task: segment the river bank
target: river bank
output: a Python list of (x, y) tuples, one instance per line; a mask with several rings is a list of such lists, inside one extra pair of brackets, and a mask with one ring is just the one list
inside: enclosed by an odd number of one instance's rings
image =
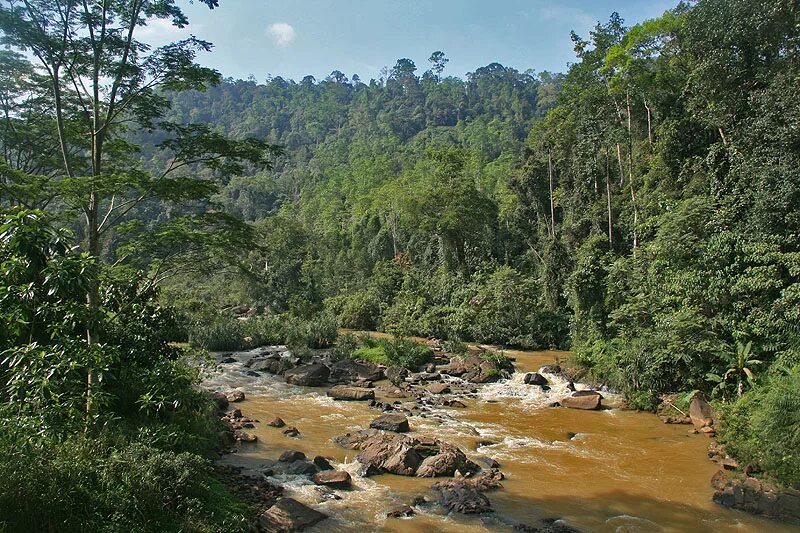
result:
[[(355, 452), (335, 445), (333, 438), (365, 428), (382, 412), (361, 402), (342, 402), (325, 396), (325, 389), (287, 384), (280, 376), (254, 372), (244, 365), (259, 351), (232, 353), (220, 371), (204, 383), (208, 388), (225, 391), (244, 390), (247, 399), (237, 405), (246, 415), (262, 421), (249, 431), (259, 440), (239, 445), (238, 453), (225, 456), (222, 463), (257, 470), (289, 449), (331, 458), (336, 468), (350, 473), (354, 490), (336, 491), (338, 501), (324, 498), (307, 476), (287, 474), (270, 475), (269, 480), (284, 487), (284, 493), (330, 516), (313, 529), (317, 531), (486, 531), (507, 530), (556, 518), (582, 531), (795, 531), (791, 527), (726, 509), (712, 503), (709, 481), (718, 467), (707, 459), (708, 437), (687, 434), (686, 426), (662, 424), (654, 415), (619, 409), (619, 397), (603, 392), (608, 409), (593, 411), (548, 407), (569, 394), (569, 381), (548, 373), (549, 390), (524, 383), (524, 375), (565, 356), (564, 352), (505, 352), (516, 359), (514, 375), (493, 383), (464, 386), (467, 392), (454, 395), (465, 407), (437, 405), (409, 416), (411, 435), (432, 436), (461, 447), (471, 459), (490, 458), (498, 462), (505, 477), (502, 489), (487, 494), (495, 512), (478, 516), (447, 514), (436, 505), (417, 505), (412, 519), (386, 518), (387, 511), (411, 503), (420, 493), (432, 499), (430, 488), (434, 480), (386, 474), (362, 478)], [(265, 423), (277, 416), (300, 432), (296, 439)], [(388, 397), (393, 386), (379, 381), (374, 389), (377, 402), (407, 401)], [(447, 378), (458, 391), (458, 378)]]

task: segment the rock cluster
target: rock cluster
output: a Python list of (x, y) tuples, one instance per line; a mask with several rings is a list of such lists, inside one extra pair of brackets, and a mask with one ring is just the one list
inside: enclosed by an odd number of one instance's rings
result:
[(784, 488), (780, 488), (752, 477), (734, 474), (721, 469), (711, 480), (711, 484), (715, 491), (712, 499), (718, 504), (756, 514), (800, 524), (800, 491)]
[(419, 436), (411, 436), (370, 429), (345, 434), (334, 439), (337, 444), (348, 449), (361, 450), (356, 458), (362, 466), (361, 475), (374, 475), (382, 473), (389, 473), (406, 476), (429, 477), (454, 476), (457, 471), (463, 474), (472, 474), (480, 470), (479, 466), (467, 458), (463, 451), (453, 445), (434, 438)]

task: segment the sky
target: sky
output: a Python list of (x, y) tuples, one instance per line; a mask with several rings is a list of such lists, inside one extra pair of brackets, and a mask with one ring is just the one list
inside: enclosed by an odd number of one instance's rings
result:
[(197, 0), (180, 2), (191, 22), (185, 30), (177, 30), (164, 20), (148, 26), (140, 37), (155, 44), (170, 41), (190, 33), (215, 44), (214, 51), (199, 58), (200, 64), (218, 69), (225, 77), (246, 78), (251, 75), (262, 82), (270, 75), (299, 80), (309, 74), (321, 80), (336, 69), (350, 77), (356, 72), (365, 83), (371, 78), (379, 78), (382, 67), (392, 67), (399, 58), (412, 58), (421, 73), (429, 68), (428, 58), (433, 51), (440, 50), (450, 59), (444, 74), (462, 76), (494, 61), (521, 70), (564, 72), (574, 59), (570, 34), (572, 30), (583, 36), (599, 21), (606, 21), (613, 11), (618, 11), (629, 25), (657, 16), (677, 4), (677, 0), (296, 0), (221, 0), (218, 8), (211, 10)]

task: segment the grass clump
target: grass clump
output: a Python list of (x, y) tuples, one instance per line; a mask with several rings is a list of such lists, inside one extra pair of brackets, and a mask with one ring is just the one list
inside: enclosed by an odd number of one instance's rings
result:
[(407, 339), (394, 337), (389, 339), (376, 338), (368, 335), (363, 335), (357, 338), (359, 346), (351, 350), (349, 358), (390, 366), (400, 366), (415, 371), (432, 359), (432, 351), (426, 346)]

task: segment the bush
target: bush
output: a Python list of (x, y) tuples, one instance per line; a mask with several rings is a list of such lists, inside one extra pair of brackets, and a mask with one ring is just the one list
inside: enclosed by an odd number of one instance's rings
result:
[[(211, 475), (206, 458), (215, 455), (223, 429), (210, 399), (198, 389), (198, 366), (187, 363), (182, 350), (171, 345), (174, 317), (170, 310), (157, 305), (158, 291), (136, 274), (102, 268), (93, 259), (70, 248), (39, 212), (0, 212), (0, 324), (0, 422), (0, 531), (196, 531), (245, 530), (244, 511)], [(88, 291), (98, 289), (99, 305), (86, 306)], [(103, 342), (87, 343), (87, 328)], [(224, 331), (236, 330), (230, 322), (219, 327)]]
[(398, 338), (385, 339), (377, 338), (367, 335), (363, 335), (357, 339), (361, 346), (353, 350), (350, 355), (352, 359), (372, 362), (378, 364), (400, 366), (415, 371), (431, 360), (432, 354), (431, 350), (426, 346), (406, 339)]
[(750, 391), (734, 403), (722, 406), (723, 413), (718, 440), (726, 444), (726, 450), (744, 465), (752, 465), (769, 477), (788, 487), (800, 489), (800, 367), (795, 367), (787, 373), (773, 376)]
[(266, 345), (285, 344), (296, 349), (303, 348), (323, 348), (332, 345), (337, 336), (337, 321), (330, 313), (321, 313), (307, 320), (288, 315), (255, 316), (244, 320), (228, 315), (206, 320), (200, 319), (190, 332), (189, 341), (194, 346), (212, 351), (233, 351), (253, 348)]
[(388, 365), (390, 362), (385, 350), (382, 346), (377, 346), (375, 347), (361, 347), (353, 351), (351, 357), (356, 360), (373, 362), (371, 363)]
[(194, 453), (162, 450), (141, 442), (120, 442), (120, 438), (103, 435), (93, 439), (77, 436), (63, 441), (40, 437), (31, 440), (24, 428), (3, 423), (0, 445), (0, 530), (17, 531), (58, 531), (95, 532), (140, 531), (145, 532), (178, 531), (212, 532), (219, 531), (246, 531), (246, 508), (234, 501), (225, 488), (211, 474), (207, 461)]
[(326, 301), (326, 308), (336, 315), (340, 326), (344, 328), (369, 331), (377, 329), (380, 319), (381, 310), (380, 303), (376, 294), (368, 290), (353, 291), (353, 293), (332, 298)]

